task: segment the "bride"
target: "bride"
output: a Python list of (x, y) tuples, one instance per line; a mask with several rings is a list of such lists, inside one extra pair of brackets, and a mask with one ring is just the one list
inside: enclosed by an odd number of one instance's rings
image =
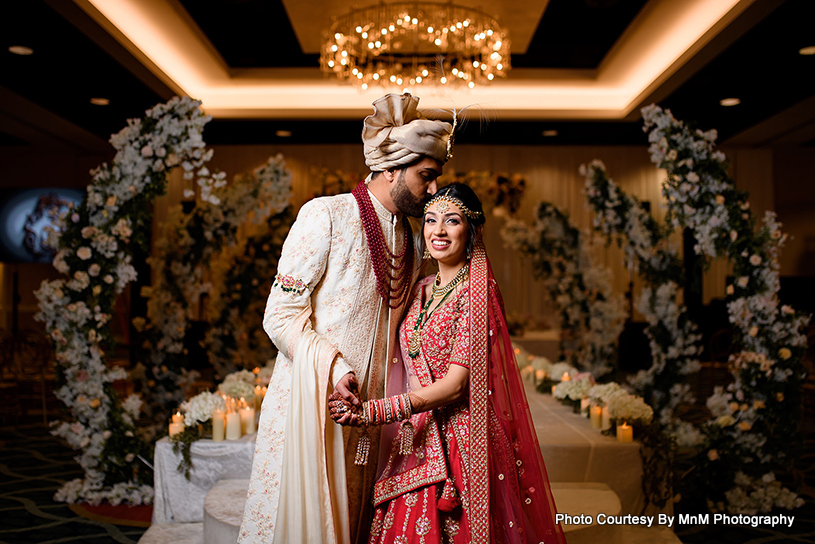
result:
[[(423, 238), (427, 255), (438, 261), (439, 273), (420, 281), (399, 332), (401, 356), (393, 361), (386, 398), (366, 401), (359, 408), (333, 396), (329, 403), (332, 418), (342, 425), (383, 426), (370, 543), (449, 542), (566, 543), (560, 526), (555, 523), (555, 506), (506, 326), (503, 303), (483, 246), (482, 230), (485, 219), (480, 201), (470, 187), (456, 182), (439, 190), (425, 208)], [(367, 463), (367, 440), (363, 436), (358, 446), (357, 463)]]

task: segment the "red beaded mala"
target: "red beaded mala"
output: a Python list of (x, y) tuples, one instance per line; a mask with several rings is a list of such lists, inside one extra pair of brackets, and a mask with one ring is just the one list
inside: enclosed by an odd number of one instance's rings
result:
[[(384, 239), (378, 217), (369, 196), (367, 187), (364, 182), (360, 182), (352, 192), (357, 201), (367, 240), (375, 275), (377, 280), (377, 291), (390, 308), (398, 308), (403, 304), (409, 293), (409, 287), (412, 276), (414, 256), (414, 250), (411, 227), (407, 218), (403, 213), (402, 222), (404, 234), (404, 240), (402, 251), (397, 254), (391, 252)], [(398, 284), (393, 288), (394, 280)]]

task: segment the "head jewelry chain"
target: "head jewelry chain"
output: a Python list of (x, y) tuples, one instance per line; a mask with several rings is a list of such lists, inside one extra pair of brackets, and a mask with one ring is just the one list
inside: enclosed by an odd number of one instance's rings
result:
[(471, 210), (459, 199), (446, 193), (439, 195), (434, 198), (425, 206), (424, 211), (425, 215), (432, 205), (436, 204), (440, 213), (446, 213), (446, 212), (450, 203), (456, 206), (470, 219), (478, 219), (483, 213)]

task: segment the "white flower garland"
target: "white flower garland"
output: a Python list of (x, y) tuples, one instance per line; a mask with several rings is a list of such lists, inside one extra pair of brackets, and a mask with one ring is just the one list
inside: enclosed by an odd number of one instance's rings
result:
[(607, 236), (609, 243), (614, 237), (624, 250), (627, 262), (634, 263), (647, 284), (640, 295), (637, 308), (644, 316), (649, 325), (645, 332), (649, 339), (653, 362), (651, 368), (639, 372), (630, 382), (636, 391), (645, 396), (660, 415), (660, 419), (671, 423), (675, 416), (674, 409), (681, 402), (692, 403), (696, 401), (687, 389), (673, 387), (682, 376), (697, 372), (701, 366), (698, 357), (701, 352), (700, 335), (695, 324), (687, 316), (686, 308), (676, 303), (682, 271), (676, 248), (668, 243), (668, 230), (659, 227), (636, 198), (627, 194), (610, 178), (602, 161), (595, 160), (586, 165), (581, 165), (580, 172), (586, 179), (585, 191), (588, 204), (594, 213), (593, 226)]
[[(708, 257), (728, 256), (733, 264), (736, 281), (727, 287), (729, 317), (736, 329), (738, 342), (744, 351), (731, 358), (734, 381), (726, 390), (717, 390), (707, 403), (715, 417), (702, 429), (709, 438), (707, 455), (702, 456), (698, 472), (703, 475), (729, 476), (720, 489), (706, 480), (711, 495), (719, 495), (725, 499), (710, 499), (710, 503), (733, 512), (750, 512), (753, 503), (744, 499), (746, 481), (753, 482), (767, 478), (767, 464), (780, 464), (787, 458), (789, 446), (797, 432), (797, 419), (792, 417), (803, 380), (802, 358), (806, 349), (806, 337), (801, 333), (809, 319), (778, 301), (779, 282), (778, 255), (786, 239), (772, 212), (766, 212), (762, 227), (755, 231), (756, 221), (750, 211), (746, 193), (737, 191), (727, 175), (724, 154), (713, 149), (717, 131), (692, 131), (668, 111), (653, 105), (643, 109), (644, 130), (649, 131), (651, 161), (669, 173), (662, 192), (668, 203), (668, 219), (675, 228), (691, 228), (697, 241), (695, 253)], [(774, 505), (788, 508), (798, 504), (791, 492), (785, 490), (775, 494)], [(758, 511), (769, 507), (765, 501)]]
[[(48, 242), (59, 249), (54, 261), (55, 268), (69, 278), (44, 282), (36, 293), (40, 309), (36, 318), (44, 323), (54, 342), (58, 368), (64, 383), (55, 393), (70, 409), (72, 420), (55, 423), (52, 432), (82, 452), (78, 458), (85, 476), (66, 483), (55, 496), (55, 500), (141, 504), (151, 503), (153, 497), (152, 476), (137, 457), (143, 454), (149, 457), (149, 445), (139, 434), (133, 423), (141, 411), (142, 399), (132, 395), (119, 404), (111, 383), (127, 377), (121, 368), (109, 369), (104, 358), (113, 345), (109, 323), (116, 297), (137, 274), (131, 263), (133, 243), (146, 249), (150, 219), (148, 204), (156, 196), (165, 192), (167, 171), (181, 164), (189, 174), (202, 167), (212, 154), (204, 149), (201, 131), (210, 118), (201, 113), (199, 101), (176, 97), (147, 111), (143, 119), (130, 119), (127, 127), (111, 138), (116, 154), (111, 164), (104, 164), (95, 170), (84, 201), (80, 206), (61, 217), (60, 233), (52, 231)], [(199, 181), (204, 194), (209, 194), (214, 180), (206, 178)]]
[(270, 278), (274, 278), (283, 243), (294, 220), (294, 214), (291, 205), (291, 174), (285, 166), (282, 156), (270, 157), (264, 166), (247, 175), (251, 177), (273, 194), (274, 198), (264, 198), (271, 204), (255, 214), (267, 217), (259, 232), (247, 239), (238, 252), (223, 252), (209, 268), (220, 270), (212, 290), (212, 298), (209, 303), (211, 324), (202, 344), (219, 376), (223, 376), (237, 368), (253, 368), (262, 366), (276, 355), (276, 349), (263, 329), (262, 320), (269, 288)]
[[(267, 220), (270, 214), (279, 214), (287, 207), (291, 198), (291, 174), (286, 168), (281, 155), (269, 158), (265, 165), (251, 174), (236, 177), (233, 183), (225, 187), (224, 174), (218, 174), (217, 191), (209, 193), (207, 198), (197, 202), (191, 213), (185, 215), (179, 206), (173, 211), (164, 228), (164, 235), (150, 261), (156, 271), (157, 282), (144, 292), (148, 297), (148, 343), (150, 350), (150, 363), (144, 375), (145, 385), (153, 391), (151, 411), (157, 426), (169, 416), (170, 411), (184, 400), (184, 389), (198, 374), (186, 370), (187, 359), (184, 352), (184, 339), (187, 333), (190, 307), (202, 294), (212, 292), (212, 285), (204, 281), (204, 265), (225, 247), (236, 245), (236, 229), (250, 217), (253, 222), (261, 223)], [(228, 369), (219, 358), (221, 372)]]
[(506, 244), (532, 260), (535, 275), (543, 281), (553, 301), (560, 310), (561, 328), (561, 347), (567, 360), (599, 377), (609, 372), (616, 361), (616, 342), (622, 330), (626, 316), (622, 296), (613, 292), (610, 282), (611, 276), (610, 271), (593, 263), (579, 231), (571, 225), (567, 217), (550, 204), (542, 203), (537, 210), (535, 223), (532, 228), (520, 220), (509, 218), (500, 232)]

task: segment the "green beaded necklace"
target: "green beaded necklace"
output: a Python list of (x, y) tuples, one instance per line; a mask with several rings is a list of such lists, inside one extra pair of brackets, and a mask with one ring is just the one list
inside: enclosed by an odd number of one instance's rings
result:
[(433, 286), (432, 293), (427, 302), (421, 311), (414, 326), (408, 348), (408, 355), (414, 359), (419, 356), (421, 349), (421, 330), (432, 312), (428, 315), (428, 311), (433, 302), (441, 295), (441, 299), (434, 310), (442, 306), (447, 297), (454, 291), (456, 286), (462, 282), (468, 275), (469, 263), (459, 270), (455, 277), (442, 288), (438, 288), (437, 285), (440, 275), (437, 273), (436, 281)]

